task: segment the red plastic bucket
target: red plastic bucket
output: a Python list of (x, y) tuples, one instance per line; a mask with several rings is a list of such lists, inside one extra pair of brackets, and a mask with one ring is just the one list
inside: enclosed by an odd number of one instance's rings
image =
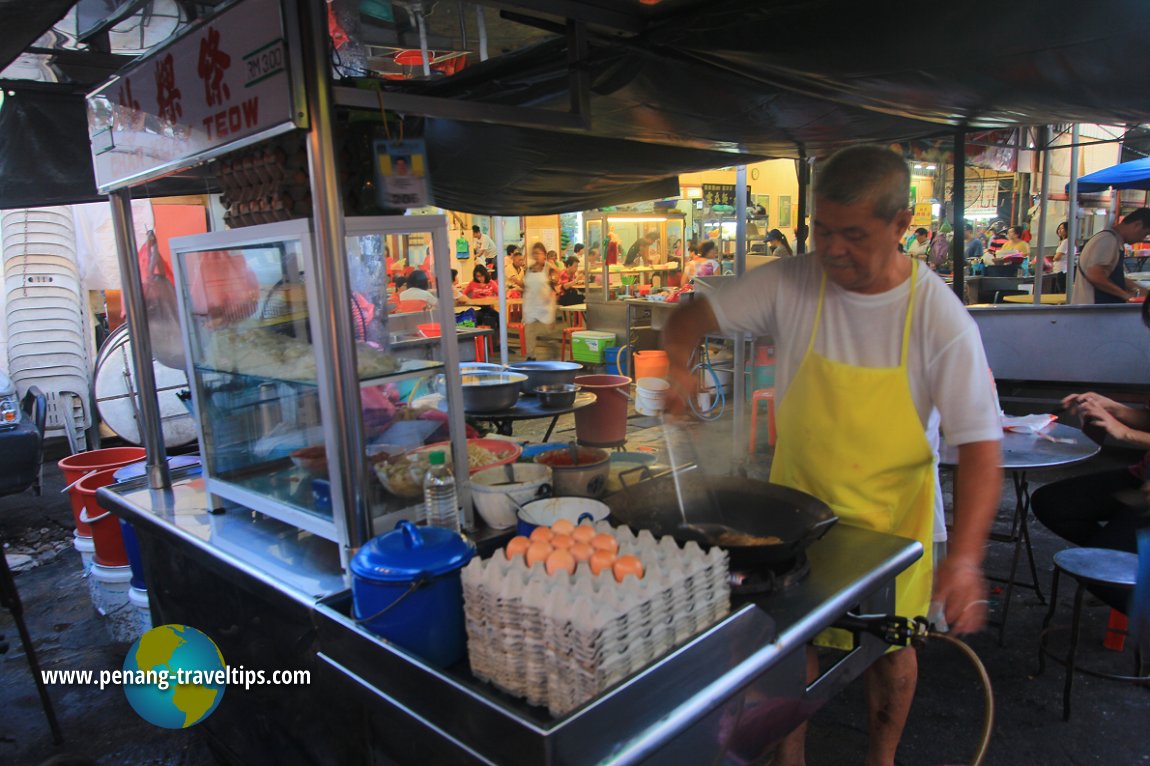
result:
[(597, 402), (575, 411), (576, 436), (579, 443), (586, 446), (607, 447), (624, 444), (626, 437), (627, 416), (630, 397), (628, 391), (633, 379), (620, 375), (597, 374), (576, 377), (574, 382), (585, 390), (597, 395)]
[(96, 498), (96, 492), (99, 488), (115, 483), (116, 468), (109, 468), (92, 474), (82, 479), (76, 487), (84, 499), (84, 507), (81, 512), (81, 520), (90, 527), (95, 548), (95, 563), (104, 566), (127, 566), (129, 562), (118, 518), (102, 508)]
[(75, 454), (59, 461), (58, 465), (63, 473), (66, 484), (70, 486), (69, 492), (74, 521), (78, 535), (82, 537), (92, 537), (92, 531), (81, 519), (81, 512), (84, 506), (84, 498), (78, 490), (76, 485), (78, 481), (93, 472), (111, 468), (118, 468), (146, 458), (146, 451), (141, 447), (116, 447)]

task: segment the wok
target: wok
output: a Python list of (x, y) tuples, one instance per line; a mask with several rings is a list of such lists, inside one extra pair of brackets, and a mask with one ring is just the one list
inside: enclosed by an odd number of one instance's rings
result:
[[(703, 545), (719, 545), (728, 551), (733, 569), (785, 563), (793, 559), (824, 534), (839, 519), (825, 503), (803, 492), (767, 482), (735, 477), (708, 477), (689, 470), (681, 479), (685, 483), (703, 482), (707, 493), (714, 499), (713, 508), (687, 508), (689, 526), (684, 526), (677, 500), (674, 480), (670, 473), (632, 484), (605, 499), (615, 520), (636, 529), (647, 529), (657, 536), (669, 535), (681, 542), (693, 540)], [(761, 538), (778, 537), (778, 544), (731, 544), (718, 538), (724, 527), (734, 532)]]

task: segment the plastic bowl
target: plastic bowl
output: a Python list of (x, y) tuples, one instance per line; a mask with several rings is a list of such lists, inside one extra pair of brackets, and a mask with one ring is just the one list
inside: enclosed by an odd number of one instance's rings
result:
[(426, 338), (437, 337), (441, 337), (441, 328), (439, 323), (428, 323), (426, 324), (418, 324), (417, 329), (422, 336)]
[(518, 514), (517, 531), (527, 537), (536, 526), (550, 526), (560, 519), (566, 519), (575, 524), (586, 522), (593, 523), (606, 520), (610, 513), (609, 507), (603, 503), (593, 499), (578, 497), (554, 497), (537, 500), (526, 504)]
[(328, 473), (328, 466), (325, 445), (316, 445), (295, 450), (290, 455), (293, 464), (303, 472), (313, 476), (326, 477)]
[(502, 529), (516, 526), (518, 508), (550, 492), (551, 470), (545, 466), (527, 463), (514, 463), (480, 470), (471, 477), (471, 492), (475, 509), (488, 526), (494, 529)]

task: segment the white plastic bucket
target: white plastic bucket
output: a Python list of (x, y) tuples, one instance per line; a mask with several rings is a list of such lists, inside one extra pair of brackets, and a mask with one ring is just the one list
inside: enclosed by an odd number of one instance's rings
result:
[(119, 642), (134, 641), (142, 633), (137, 609), (132, 605), (129, 598), (131, 575), (130, 566), (109, 566), (93, 563), (88, 581), (94, 607), (104, 617), (108, 620), (107, 626), (111, 640)]
[(638, 379), (636, 392), (635, 407), (636, 411), (641, 414), (651, 416), (659, 415), (665, 409), (665, 401), (670, 385), (666, 379), (646, 377)]
[(151, 629), (153, 626), (151, 616), (149, 599), (147, 590), (133, 587), (130, 587), (128, 595), (130, 604), (135, 609), (138, 620), (141, 633)]
[(82, 536), (74, 531), (74, 547), (81, 557), (84, 576), (88, 576), (94, 562), (95, 548), (93, 538), (86, 536)]

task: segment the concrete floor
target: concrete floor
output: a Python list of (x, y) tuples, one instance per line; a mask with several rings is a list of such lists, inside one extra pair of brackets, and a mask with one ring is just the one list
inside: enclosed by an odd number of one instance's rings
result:
[[(1062, 669), (1049, 665), (1045, 675), (1035, 680), (1037, 636), (1045, 608), (1030, 591), (1019, 592), (1013, 605), (1004, 648), (997, 647), (996, 636), (985, 632), (968, 640), (991, 672), (998, 714), (987, 764), (1015, 765), (1150, 764), (1144, 729), (1150, 718), (1150, 690), (1083, 677), (1076, 680), (1074, 717), (1068, 724), (1061, 721)], [(0, 629), (12, 646), (0, 659), (0, 764), (35, 764), (62, 751), (85, 755), (103, 766), (211, 765), (212, 758), (196, 730), (170, 731), (153, 727), (134, 715), (120, 690), (58, 687), (50, 689), (67, 739), (64, 747), (53, 746), (10, 615), (0, 611)], [(46, 554), (45, 562), (16, 576), (40, 659), (46, 668), (96, 669), (121, 667), (127, 645), (109, 643), (103, 623), (91, 606), (76, 553)], [(899, 763), (911, 766), (966, 763), (974, 750), (982, 713), (981, 690), (968, 661), (949, 645), (929, 644), (920, 652), (920, 687), (899, 754)], [(856, 683), (812, 720), (807, 762), (813, 766), (863, 763), (866, 725), (861, 684)], [(30, 530), (48, 529), (57, 541), (71, 534), (70, 513), (59, 472), (49, 465), (43, 498), (22, 495), (0, 498), (0, 539), (27, 540)], [(1086, 609), (1080, 655), (1094, 665), (1129, 673), (1134, 663), (1130, 649), (1120, 655), (1101, 648), (1108, 610), (1097, 605)], [(696, 441), (705, 464), (726, 465), (733, 452), (755, 475), (763, 471), (770, 455), (764, 451), (751, 460), (731, 440), (729, 422), (719, 422), (702, 428)], [(1032, 475), (1034, 484), (1130, 462), (1130, 454), (1107, 451), (1085, 465)], [(1042, 585), (1048, 593), (1052, 554), (1066, 545), (1035, 523), (1033, 529)], [(1003, 574), (1009, 566), (1010, 545), (990, 543), (988, 571)], [(634, 439), (657, 443), (649, 418), (632, 418)], [(1013, 494), (1003, 493), (998, 524), (1005, 528), (1013, 510)], [(538, 436), (546, 423), (516, 424), (516, 436)], [(553, 440), (573, 438), (572, 417), (562, 418)], [(1070, 596), (1064, 588), (1061, 614), (1068, 615)]]

